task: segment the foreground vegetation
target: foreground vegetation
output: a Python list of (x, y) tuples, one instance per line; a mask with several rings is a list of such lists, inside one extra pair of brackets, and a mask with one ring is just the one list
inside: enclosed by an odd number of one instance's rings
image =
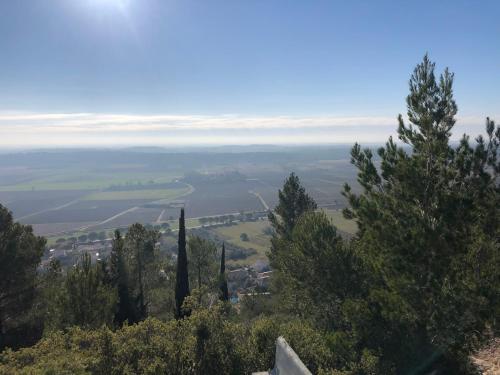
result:
[(1, 260), (0, 299), (0, 347), (34, 346), (14, 351), (7, 349), (0, 355), (0, 373), (139, 373), (192, 374), (247, 373), (272, 367), (275, 337), (283, 334), (313, 373), (345, 374), (473, 374), (476, 370), (468, 355), (491, 335), (498, 335), (500, 310), (500, 208), (499, 163), (500, 128), (487, 118), (486, 138), (478, 137), (472, 146), (466, 135), (455, 148), (449, 142), (457, 110), (452, 91), (453, 75), (446, 71), (437, 81), (433, 65), (426, 56), (410, 78), (410, 93), (407, 98), (409, 126), (400, 115), (398, 133), (404, 148), (391, 139), (377, 151), (377, 161), (371, 150), (355, 145), (351, 151), (361, 190), (357, 195), (346, 183), (343, 192), (349, 204), (343, 215), (356, 223), (357, 231), (351, 239), (342, 236), (325, 212), (318, 212), (316, 202), (309, 196), (293, 172), (279, 192), (279, 203), (268, 217), (273, 229), (269, 255), (274, 274), (271, 295), (243, 299), (239, 313), (228, 303), (224, 255), (208, 239), (186, 238), (183, 210), (180, 218), (177, 262), (156, 252), (157, 232), (135, 223), (123, 237), (116, 231), (111, 258), (94, 263), (85, 255), (75, 267), (64, 271), (53, 261), (43, 273), (36, 272), (45, 241), (33, 235), (30, 227), (14, 223), (6, 209), (0, 209)]
[(90, 373), (101, 374), (248, 374), (258, 369), (267, 369), (273, 367), (275, 341), (278, 334), (284, 335), (311, 370), (316, 371), (326, 368), (332, 368), (334, 364), (328, 345), (328, 339), (309, 325), (297, 320), (278, 323), (275, 319), (261, 318), (250, 324), (237, 323), (226, 315), (223, 306), (219, 305), (209, 309), (197, 310), (192, 316), (183, 320), (163, 322), (157, 319), (151, 318), (132, 326), (126, 326), (114, 332), (107, 328), (89, 331), (74, 327), (64, 334), (60, 332), (52, 334), (33, 347), (16, 352), (6, 350), (0, 357), (2, 373), (37, 374), (85, 374)]

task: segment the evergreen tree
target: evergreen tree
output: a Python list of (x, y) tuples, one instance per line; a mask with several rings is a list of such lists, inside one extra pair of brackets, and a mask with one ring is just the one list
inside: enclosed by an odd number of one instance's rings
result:
[(270, 212), (268, 216), (271, 224), (274, 230), (273, 236), (271, 240), (271, 250), (269, 255), (272, 267), (276, 269), (280, 269), (280, 257), (282, 252), (286, 252), (287, 247), (286, 242), (290, 240), (293, 229), (302, 214), (317, 209), (317, 203), (305, 191), (304, 187), (301, 185), (299, 177), (292, 172), (289, 177), (285, 180), (283, 190), (279, 190), (279, 201), (273, 212)]
[[(425, 56), (422, 63), (417, 66), (410, 80), (410, 93), (407, 98), (409, 126), (399, 117), (398, 137), (408, 147), (400, 147), (390, 138), (385, 147), (379, 149), (380, 167), (374, 162), (372, 152), (356, 144), (352, 150), (352, 161), (358, 170), (358, 181), (362, 188), (361, 194), (356, 195), (347, 184), (344, 191), (350, 206), (345, 212), (346, 217), (357, 220), (359, 231), (354, 243), (371, 277), (369, 295), (356, 309), (357, 313), (364, 311), (365, 317), (355, 316), (354, 329), (396, 363), (399, 370), (404, 372), (417, 362), (429, 365), (440, 362), (450, 368), (467, 359), (471, 344), (480, 337), (486, 326), (494, 324), (500, 305), (500, 254), (497, 235), (500, 231), (500, 189), (498, 183), (500, 168), (497, 158), (500, 141), (500, 129), (487, 119), (487, 140), (478, 137), (473, 148), (465, 135), (457, 148), (450, 147), (449, 138), (454, 124), (457, 107), (453, 98), (453, 75), (446, 70), (437, 81), (434, 72), (434, 64)], [(460, 373), (456, 366), (452, 372)]]
[(65, 301), (66, 297), (65, 280), (61, 264), (59, 260), (52, 258), (44, 268), (44, 272), (39, 276), (40, 282), (38, 297), (40, 307), (37, 308), (42, 311), (44, 328), (44, 333), (52, 332), (64, 328), (67, 323), (67, 317), (65, 313)]
[(65, 311), (67, 315), (66, 319), (70, 325), (76, 325), (88, 328), (95, 328), (99, 327), (103, 324), (111, 325), (117, 300), (116, 291), (108, 285), (104, 284), (104, 277), (100, 264), (92, 264), (90, 254), (84, 253), (74, 268), (69, 271), (65, 281), (67, 296)]
[(184, 212), (184, 208), (182, 208), (180, 213), (179, 224), (178, 250), (176, 280), (175, 293), (176, 307), (176, 318), (179, 319), (189, 314), (189, 313), (182, 309), (182, 306), (185, 298), (190, 295), (189, 286), (188, 264), (186, 248), (186, 236)]
[[(11, 212), (0, 204), (0, 322), (0, 351), (7, 344), (15, 347), (23, 342), (23, 337), (10, 333), (15, 331), (20, 332), (24, 330), (21, 326), (26, 324), (19, 319), (32, 307), (35, 288), (36, 271), (44, 251), (45, 239), (34, 235), (31, 227), (14, 222)], [(7, 343), (7, 336), (11, 337), (11, 341)]]
[(223, 301), (228, 301), (229, 297), (227, 281), (225, 273), (225, 245), (223, 242), (222, 247), (221, 255), (220, 268), (220, 299)]
[(191, 283), (190, 284), (191, 286), (195, 285), (200, 291), (204, 287), (211, 287), (217, 284), (217, 248), (213, 241), (196, 236), (190, 236), (187, 249), (189, 261), (189, 270)]
[(134, 297), (133, 299), (138, 320), (142, 320), (146, 318), (148, 305), (150, 298), (148, 297), (149, 289), (148, 287), (158, 275), (158, 270), (155, 269), (155, 247), (159, 237), (159, 233), (153, 229), (149, 230), (137, 222), (130, 227), (125, 238), (125, 248), (128, 254), (127, 259), (130, 271), (129, 276), (129, 288), (133, 291)]
[(110, 273), (111, 285), (117, 290), (118, 296), (118, 304), (114, 319), (115, 323), (120, 326), (126, 321), (129, 323), (133, 323), (137, 322), (137, 314), (135, 311), (129, 288), (129, 279), (126, 261), (124, 251), (124, 240), (119, 230), (115, 230), (110, 259)]

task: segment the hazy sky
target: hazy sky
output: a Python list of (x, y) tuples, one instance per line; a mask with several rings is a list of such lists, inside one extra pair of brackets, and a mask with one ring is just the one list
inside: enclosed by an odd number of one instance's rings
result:
[(476, 134), (483, 130), (485, 115), (500, 120), (500, 1), (402, 1), (227, 0), (223, 1), (199, 0), (0, 0), (0, 146), (169, 144), (324, 143), (379, 142), (395, 131), (397, 113), (404, 113), (408, 78), (415, 65), (427, 51), (440, 72), (447, 65), (456, 75), (455, 93), (459, 109), (459, 122), (455, 134), (466, 132)]

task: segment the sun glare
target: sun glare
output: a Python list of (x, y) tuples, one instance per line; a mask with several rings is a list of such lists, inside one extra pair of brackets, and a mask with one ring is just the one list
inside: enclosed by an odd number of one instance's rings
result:
[(121, 10), (123, 10), (127, 7), (130, 2), (130, 0), (89, 0), (92, 6), (97, 7), (110, 7), (117, 8)]

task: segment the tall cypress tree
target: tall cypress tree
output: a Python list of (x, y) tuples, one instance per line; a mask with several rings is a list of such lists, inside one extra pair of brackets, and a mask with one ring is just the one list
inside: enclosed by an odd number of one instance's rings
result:
[(229, 297), (228, 290), (227, 282), (225, 272), (225, 246), (223, 242), (222, 249), (221, 257), (220, 270), (220, 299), (223, 301), (228, 301)]
[(184, 209), (182, 208), (180, 213), (179, 224), (178, 251), (175, 294), (176, 304), (176, 318), (179, 319), (190, 313), (182, 310), (182, 305), (184, 301), (185, 297), (189, 296), (190, 292), (189, 291), (188, 264), (186, 249), (186, 237), (185, 226)]

